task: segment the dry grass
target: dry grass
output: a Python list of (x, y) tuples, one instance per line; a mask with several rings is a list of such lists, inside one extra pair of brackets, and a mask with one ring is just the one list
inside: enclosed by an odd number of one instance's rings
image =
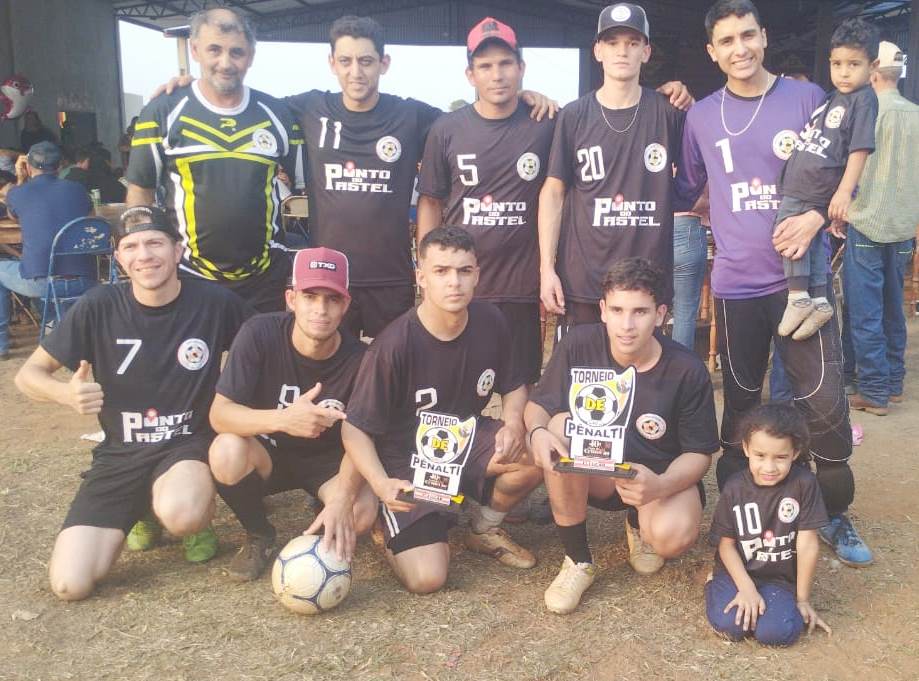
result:
[[(310, 618), (292, 615), (275, 603), (268, 578), (242, 586), (227, 581), (222, 572), (243, 533), (222, 504), (216, 524), (224, 547), (217, 559), (202, 567), (184, 563), (178, 544), (170, 543), (144, 554), (126, 554), (92, 599), (78, 604), (57, 603), (47, 587), (45, 569), (51, 545), (88, 458), (89, 445), (75, 439), (95, 424), (47, 405), (26, 404), (10, 383), (26, 351), (18, 350), (15, 360), (0, 366), (0, 402), (3, 418), (0, 482), (0, 617), (5, 621), (0, 638), (0, 679), (266, 680), (323, 679), (478, 680), (502, 679), (656, 681), (691, 679), (919, 679), (919, 582), (916, 567), (919, 556), (919, 450), (919, 382), (914, 378), (907, 387), (907, 401), (884, 419), (857, 414), (867, 436), (853, 463), (860, 488), (855, 508), (862, 532), (877, 552), (877, 565), (860, 571), (836, 565), (827, 551), (822, 551), (814, 601), (834, 629), (833, 637), (816, 634), (789, 650), (770, 650), (751, 643), (729, 644), (712, 635), (703, 614), (702, 583), (710, 566), (711, 550), (700, 540), (691, 552), (653, 577), (637, 578), (626, 564), (622, 514), (591, 513), (590, 530), (601, 575), (576, 614), (563, 618), (546, 613), (541, 596), (563, 557), (551, 527), (513, 526), (510, 532), (539, 554), (539, 566), (525, 573), (503, 568), (453, 542), (454, 558), (447, 589), (430, 597), (411, 596), (399, 587), (374, 546), (362, 541), (356, 557), (354, 591), (337, 611)], [(283, 537), (296, 535), (311, 518), (303, 494), (291, 493), (271, 499), (272, 515)], [(709, 514), (716, 495), (712, 479), (708, 479)], [(919, 324), (911, 319), (910, 333), (915, 337)]]

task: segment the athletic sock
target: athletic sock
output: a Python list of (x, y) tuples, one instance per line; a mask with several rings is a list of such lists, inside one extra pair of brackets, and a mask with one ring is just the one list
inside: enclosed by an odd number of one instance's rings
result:
[(263, 490), (264, 484), (262, 478), (254, 470), (234, 485), (225, 485), (218, 482), (216, 485), (218, 493), (234, 513), (249, 534), (272, 539), (277, 535), (275, 529), (268, 520), (263, 498)]
[(788, 294), (788, 300), (790, 301), (800, 299), (805, 299), (810, 297), (810, 296), (807, 290), (790, 290)]
[(559, 537), (565, 550), (566, 555), (575, 563), (592, 563), (592, 556), (588, 544), (587, 535), (586, 520), (572, 526), (564, 526), (556, 524)]
[(825, 304), (829, 305), (828, 297), (823, 296), (815, 297), (814, 296), (813, 301), (815, 308), (820, 305)]
[(470, 526), (473, 532), (477, 534), (483, 534), (499, 526), (507, 514), (507, 512), (497, 511), (487, 506), (479, 506), (478, 509), (473, 511), (470, 521)]
[(631, 528), (638, 530), (640, 529), (638, 512), (636, 507), (630, 505), (627, 510), (627, 520)]

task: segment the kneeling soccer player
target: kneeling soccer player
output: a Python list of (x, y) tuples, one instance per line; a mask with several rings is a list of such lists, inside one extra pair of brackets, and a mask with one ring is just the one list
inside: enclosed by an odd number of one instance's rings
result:
[[(588, 504), (606, 510), (628, 510), (626, 529), (631, 565), (639, 574), (651, 574), (663, 567), (664, 559), (681, 555), (697, 540), (705, 495), (700, 482), (719, 447), (711, 381), (704, 364), (692, 352), (659, 333), (667, 308), (660, 302), (667, 286), (661, 271), (645, 259), (631, 258), (617, 262), (605, 277), (599, 304), (602, 323), (572, 327), (558, 345), (525, 410), (534, 460), (544, 469), (552, 510), (566, 555), (560, 572), (544, 594), (548, 610), (564, 615), (573, 611), (596, 575), (587, 539), (586, 518)], [(555, 471), (554, 464), (560, 456), (568, 457), (571, 442), (565, 434), (567, 421), (594, 434), (610, 453), (618, 452), (636, 474), (631, 479)], [(595, 390), (607, 396), (591, 406), (595, 411), (584, 414), (577, 400)], [(615, 427), (592, 429), (591, 419)]]
[[(115, 563), (129, 529), (151, 509), (157, 518), (174, 536), (191, 537), (208, 527), (214, 511), (214, 484), (205, 459), (212, 435), (207, 416), (219, 372), (220, 360), (249, 311), (240, 297), (210, 282), (177, 278), (177, 265), (183, 255), (178, 233), (159, 209), (140, 206), (128, 210), (114, 231), (115, 256), (131, 281), (95, 287), (75, 304), (58, 326), (42, 342), (15, 377), (19, 390), (37, 401), (53, 401), (84, 414), (97, 414), (106, 438), (98, 447), (56, 540), (49, 567), (51, 586), (56, 596), (67, 601), (85, 599)], [(53, 375), (64, 365), (75, 372), (69, 381), (61, 381)]]

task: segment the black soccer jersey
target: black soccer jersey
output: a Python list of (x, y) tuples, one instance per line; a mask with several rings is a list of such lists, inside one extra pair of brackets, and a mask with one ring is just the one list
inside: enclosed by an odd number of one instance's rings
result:
[[(599, 299), (602, 279), (613, 263), (627, 257), (640, 256), (655, 262), (666, 272), (671, 272), (673, 263), (672, 165), (677, 162), (685, 114), (672, 106), (665, 97), (647, 88), (643, 88), (636, 115), (635, 107), (614, 111), (601, 107), (593, 91), (563, 108), (556, 126), (547, 175), (561, 180), (567, 185), (557, 257), (557, 269), (567, 298), (577, 302), (595, 302)], [(664, 299), (669, 303), (671, 283), (668, 278), (668, 293)]]
[(836, 191), (845, 171), (849, 155), (854, 151), (862, 150), (873, 151), (875, 147), (875, 128), (878, 109), (878, 101), (872, 86), (866, 85), (850, 93), (831, 92), (826, 99), (814, 112), (795, 144), (795, 149), (784, 167), (780, 182), (780, 193), (822, 206), (827, 206)]
[(58, 328), (42, 341), (42, 347), (61, 364), (75, 371), (83, 359), (92, 365), (94, 377), (104, 391), (104, 404), (98, 418), (106, 437), (96, 451), (114, 454), (159, 451), (169, 444), (192, 435), (211, 434), (208, 415), (220, 369), (221, 354), (227, 350), (250, 309), (235, 294), (212, 283), (184, 278), (178, 298), (161, 308), (144, 306), (136, 301), (129, 282), (95, 287), (81, 298), (68, 313)]
[[(713, 454), (720, 449), (711, 380), (706, 367), (692, 352), (667, 337), (659, 337), (663, 353), (653, 368), (638, 374), (630, 392), (620, 397), (619, 411), (628, 413), (622, 460), (643, 464), (658, 474), (663, 473), (674, 459), (686, 452)], [(577, 378), (579, 371), (585, 369), (610, 368), (620, 373), (629, 368), (617, 364), (611, 356), (606, 328), (603, 324), (573, 326), (556, 347), (541, 379), (530, 397), (531, 401), (545, 409), (551, 416), (570, 411), (569, 394), (573, 379), (581, 383)]]
[[(797, 533), (801, 530), (815, 530), (827, 524), (828, 518), (817, 479), (805, 466), (793, 464), (787, 477), (775, 486), (759, 486), (754, 482), (749, 468), (734, 474), (725, 484), (712, 519), (711, 535), (714, 542), (721, 537), (729, 537), (735, 540), (738, 553), (743, 561), (747, 572), (757, 585), (768, 582), (790, 585), (793, 590), (797, 581), (796, 550)], [(716, 550), (716, 570), (722, 573), (726, 570)]]
[(537, 302), (539, 294), (538, 247), (537, 223), (538, 197), (545, 175), (555, 122), (545, 117), (540, 123), (530, 117), (530, 108), (521, 102), (513, 115), (503, 120), (484, 119), (471, 105), (443, 116), (432, 126), (425, 149), (418, 189), (420, 193), (442, 200), (444, 205), (444, 224), (463, 226), (474, 237), (481, 274), (476, 290), (476, 297), (498, 302)]
[(387, 470), (405, 466), (414, 446), (414, 437), (420, 411), (428, 411), (451, 415), (464, 419), (479, 415), (495, 392), (504, 395), (526, 383), (510, 353), (510, 333), (501, 311), (483, 300), (470, 303), (468, 324), (458, 338), (443, 342), (426, 331), (415, 310), (410, 310), (391, 323), (372, 343), (362, 362), (347, 412), (350, 423), (374, 438), (382, 463)]
[(302, 126), (308, 159), (307, 183), (310, 205), (310, 226), (314, 245), (338, 249), (349, 257), (352, 286), (407, 284), (413, 281), (409, 225), (409, 209), (417, 168), (431, 123), (441, 114), (440, 110), (418, 101), (382, 94), (376, 106), (368, 112), (352, 112), (343, 105), (341, 94), (314, 90), (286, 99)]
[(184, 247), (183, 268), (208, 279), (236, 281), (267, 270), (270, 260), (270, 249), (279, 230), (281, 194), (278, 167), (280, 163), (298, 189), (305, 185), (301, 133), (284, 104), (261, 92), (246, 87), (242, 102), (235, 109), (220, 109), (208, 103), (195, 83), (152, 100), (143, 110), (136, 124), (127, 176), (129, 182), (145, 188), (165, 187), (166, 209), (182, 235)]
[[(318, 382), (322, 384), (321, 392), (315, 402), (323, 406), (330, 406), (343, 410), (350, 397), (360, 362), (366, 346), (348, 334), (342, 332), (342, 341), (335, 354), (324, 360), (314, 360), (303, 356), (294, 348), (292, 334), (295, 318), (291, 312), (256, 315), (244, 324), (233, 343), (223, 371), (217, 384), (216, 391), (234, 402), (253, 409), (282, 409), (290, 405)], [(279, 447), (301, 452), (305, 455), (341, 451), (340, 423), (315, 438), (294, 437), (282, 432), (268, 434)]]

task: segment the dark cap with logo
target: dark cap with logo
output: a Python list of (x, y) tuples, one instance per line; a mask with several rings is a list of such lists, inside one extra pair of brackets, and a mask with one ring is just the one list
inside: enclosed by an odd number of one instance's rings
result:
[(599, 17), (596, 37), (599, 38), (605, 32), (614, 28), (626, 28), (631, 29), (641, 34), (650, 42), (650, 26), (644, 9), (639, 5), (628, 3), (616, 3), (603, 9)]
[(320, 288), (329, 289), (349, 298), (349, 267), (347, 257), (342, 253), (333, 249), (320, 247), (304, 249), (297, 251), (293, 263), (291, 282), (291, 288), (298, 291)]
[(41, 141), (31, 146), (28, 152), (27, 160), (29, 165), (37, 169), (44, 171), (52, 171), (58, 169), (61, 159), (61, 151), (57, 145), (48, 141)]
[(511, 27), (491, 17), (486, 17), (471, 29), (467, 37), (467, 56), (472, 57), (475, 52), (486, 40), (499, 40), (519, 55), (519, 46), (515, 32)]
[(155, 206), (136, 206), (126, 210), (114, 228), (113, 233), (114, 244), (117, 249), (121, 240), (127, 236), (139, 232), (152, 230), (162, 232), (168, 236), (174, 241), (180, 241), (180, 236), (175, 226), (171, 224), (163, 210)]

